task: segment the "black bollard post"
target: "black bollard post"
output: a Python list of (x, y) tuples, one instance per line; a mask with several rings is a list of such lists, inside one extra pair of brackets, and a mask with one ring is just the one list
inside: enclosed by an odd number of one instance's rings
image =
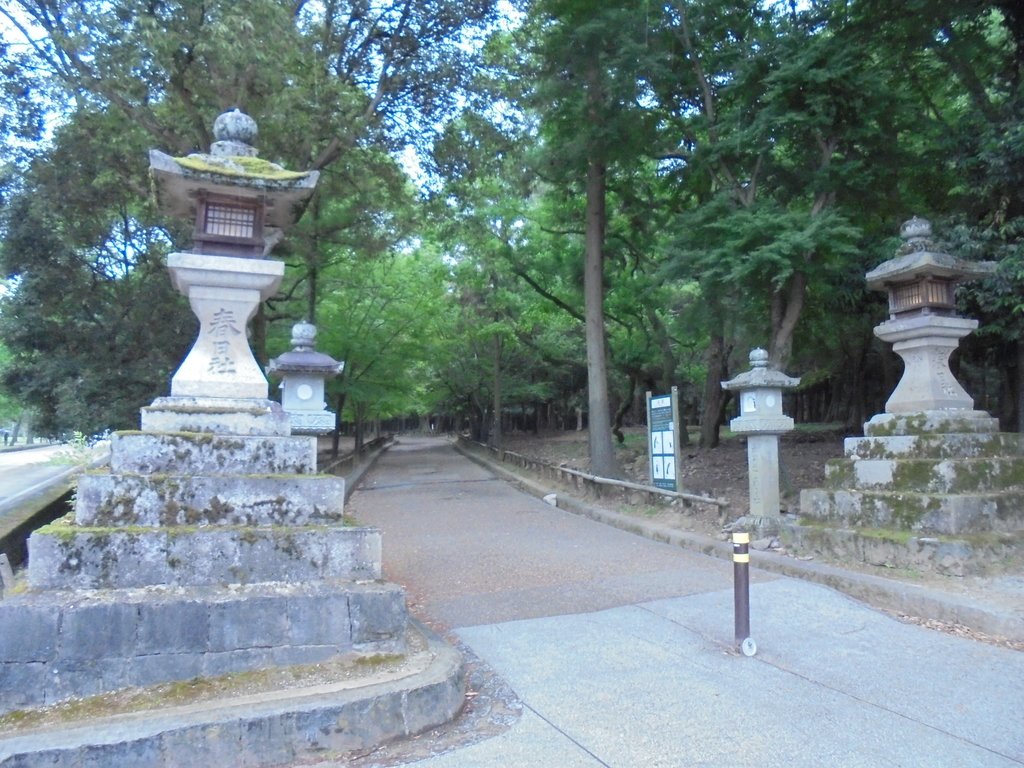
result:
[(753, 656), (756, 652), (756, 644), (750, 636), (749, 605), (749, 532), (734, 532), (732, 538), (733, 543), (734, 587), (735, 643), (746, 656)]

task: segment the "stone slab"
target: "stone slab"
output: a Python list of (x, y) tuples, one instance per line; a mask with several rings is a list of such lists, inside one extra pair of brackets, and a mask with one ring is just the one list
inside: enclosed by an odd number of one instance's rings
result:
[(207, 527), (168, 529), (146, 528), (86, 528), (60, 523), (38, 529), (29, 539), (28, 584), (35, 589), (104, 589), (167, 585), (189, 586), (291, 581), (302, 582), (330, 579), (379, 579), (381, 575), (381, 535), (377, 528), (310, 526), (298, 527)]
[(852, 437), (844, 439), (844, 453), (848, 458), (871, 459), (896, 459), (907, 458), (930, 459), (1004, 457), (1013, 456), (1024, 456), (1024, 434), (1016, 433), (945, 433), (905, 435)]
[(998, 433), (998, 421), (985, 412), (966, 409), (940, 409), (935, 410), (900, 413), (885, 413), (876, 415), (864, 425), (865, 435), (871, 437), (898, 435), (950, 434), (977, 433)]
[(135, 768), (140, 765), (167, 768), (193, 764), (250, 768), (274, 765), (367, 750), (397, 738), (412, 736), (451, 720), (463, 705), (466, 680), (460, 653), (420, 628), (416, 630), (427, 639), (427, 649), (412, 656), (403, 671), (390, 675), (378, 675), (365, 680), (332, 682), (316, 686), (122, 715), (88, 722), (65, 724), (59, 729), (0, 736), (0, 764), (7, 768), (26, 768), (45, 764), (56, 768), (100, 764), (107, 768)]
[(889, 491), (826, 489), (803, 489), (800, 495), (800, 515), (813, 520), (836, 523), (843, 527), (866, 528), (894, 528), (912, 531), (954, 535), (967, 533), (1010, 532), (1024, 530), (1024, 492), (1018, 491), (962, 495), (917, 493)]
[(273, 666), (319, 663), (346, 653), (404, 653), (408, 617), (403, 589), (390, 583), (309, 582), (305, 583), (185, 588), (161, 587), (128, 590), (52, 591), (19, 595), (0, 604), (0, 712), (50, 705), (70, 698), (202, 676), (207, 677)]
[(290, 435), (290, 426), (287, 415), (279, 404), (271, 400), (257, 398), (251, 399), (223, 397), (164, 397), (155, 399), (152, 405), (141, 408), (141, 430), (152, 432), (189, 432), (212, 433), (224, 435), (251, 435), (284, 436)]
[(968, 539), (945, 537), (900, 535), (897, 531), (887, 533), (878, 529), (871, 532), (820, 526), (807, 526), (790, 524), (782, 527), (782, 540), (787, 549), (802, 553), (861, 562), (871, 566), (900, 569), (917, 572), (929, 572), (956, 577), (985, 573), (992, 563), (1004, 562), (1011, 558), (1020, 558), (1024, 552), (1024, 533), (972, 537)]
[(158, 433), (152, 432), (119, 432), (112, 435), (110, 468), (113, 473), (162, 474), (316, 474), (316, 439), (308, 436), (230, 436), (191, 432)]
[(112, 474), (98, 471), (80, 476), (75, 508), (75, 521), (82, 526), (279, 525), (325, 525), (341, 523), (343, 518), (345, 486), (344, 478), (326, 475), (291, 475), (269, 476), (258, 475), (214, 476)]
[(961, 458), (927, 459), (904, 458), (900, 459), (840, 459), (826, 463), (824, 487), (832, 489), (838, 488), (937, 494), (963, 494), (1003, 492), (1024, 489), (1024, 456), (1012, 456), (1001, 458)]

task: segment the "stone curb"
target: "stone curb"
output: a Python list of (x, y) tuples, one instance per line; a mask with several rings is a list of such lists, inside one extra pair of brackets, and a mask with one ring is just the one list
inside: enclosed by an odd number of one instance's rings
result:
[(28, 768), (45, 764), (59, 768), (99, 764), (107, 768), (135, 768), (140, 765), (171, 768), (184, 765), (228, 765), (247, 768), (285, 764), (303, 758), (325, 759), (353, 751), (371, 749), (392, 739), (410, 737), (452, 720), (464, 704), (465, 686), (463, 659), (457, 650), (411, 619), (410, 628), (422, 635), (432, 658), (425, 668), (408, 676), (355, 688), (345, 684), (329, 684), (300, 689), (266, 692), (237, 698), (103, 718), (87, 724), (55, 727), (24, 735), (0, 736), (0, 768)]
[[(750, 553), (752, 563), (763, 570), (826, 585), (877, 608), (922, 618), (960, 624), (981, 632), (1016, 641), (1024, 641), (1024, 618), (1011, 611), (978, 604), (963, 597), (878, 576), (850, 571), (819, 563), (795, 560), (787, 556), (769, 552), (754, 551)], [(594, 506), (566, 494), (564, 490), (545, 487), (492, 462), (457, 443), (452, 444), (463, 455), (526, 492), (540, 498), (556, 492), (558, 507), (644, 537), (704, 554), (732, 560), (732, 548), (730, 543), (694, 533), (681, 531)]]
[(370, 454), (367, 459), (355, 467), (350, 474), (344, 476), (345, 480), (345, 501), (347, 502), (350, 497), (360, 483), (363, 476), (371, 469), (382, 454), (399, 441), (392, 439)]

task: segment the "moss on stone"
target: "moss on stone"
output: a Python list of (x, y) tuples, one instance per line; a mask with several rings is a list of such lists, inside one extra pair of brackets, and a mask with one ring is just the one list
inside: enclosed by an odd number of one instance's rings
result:
[(177, 163), (184, 168), (197, 172), (216, 175), (256, 179), (270, 181), (294, 181), (308, 177), (309, 171), (290, 171), (270, 161), (257, 157), (233, 156), (222, 158), (215, 158), (205, 155), (190, 155), (185, 157), (174, 158)]
[(926, 492), (935, 488), (939, 479), (936, 472), (937, 462), (929, 460), (911, 460), (896, 461), (893, 466), (891, 487), (895, 489), (914, 492)]
[(215, 677), (198, 677), (141, 688), (131, 688), (90, 697), (71, 700), (40, 709), (16, 710), (0, 715), (0, 734), (24, 732), (38, 728), (64, 725), (124, 713), (153, 711), (165, 708), (270, 691), (333, 683), (379, 673), (398, 672), (408, 657), (398, 654), (375, 654), (364, 656), (350, 655), (336, 657), (322, 663), (268, 668), (237, 672)]

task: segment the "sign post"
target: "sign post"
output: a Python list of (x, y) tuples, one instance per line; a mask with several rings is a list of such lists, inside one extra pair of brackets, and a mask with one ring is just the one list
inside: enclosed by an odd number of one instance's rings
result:
[(655, 487), (672, 491), (678, 491), (678, 457), (677, 448), (681, 443), (679, 437), (680, 428), (678, 398), (678, 388), (673, 386), (669, 395), (654, 395), (647, 393), (648, 442), (650, 462), (650, 482)]

